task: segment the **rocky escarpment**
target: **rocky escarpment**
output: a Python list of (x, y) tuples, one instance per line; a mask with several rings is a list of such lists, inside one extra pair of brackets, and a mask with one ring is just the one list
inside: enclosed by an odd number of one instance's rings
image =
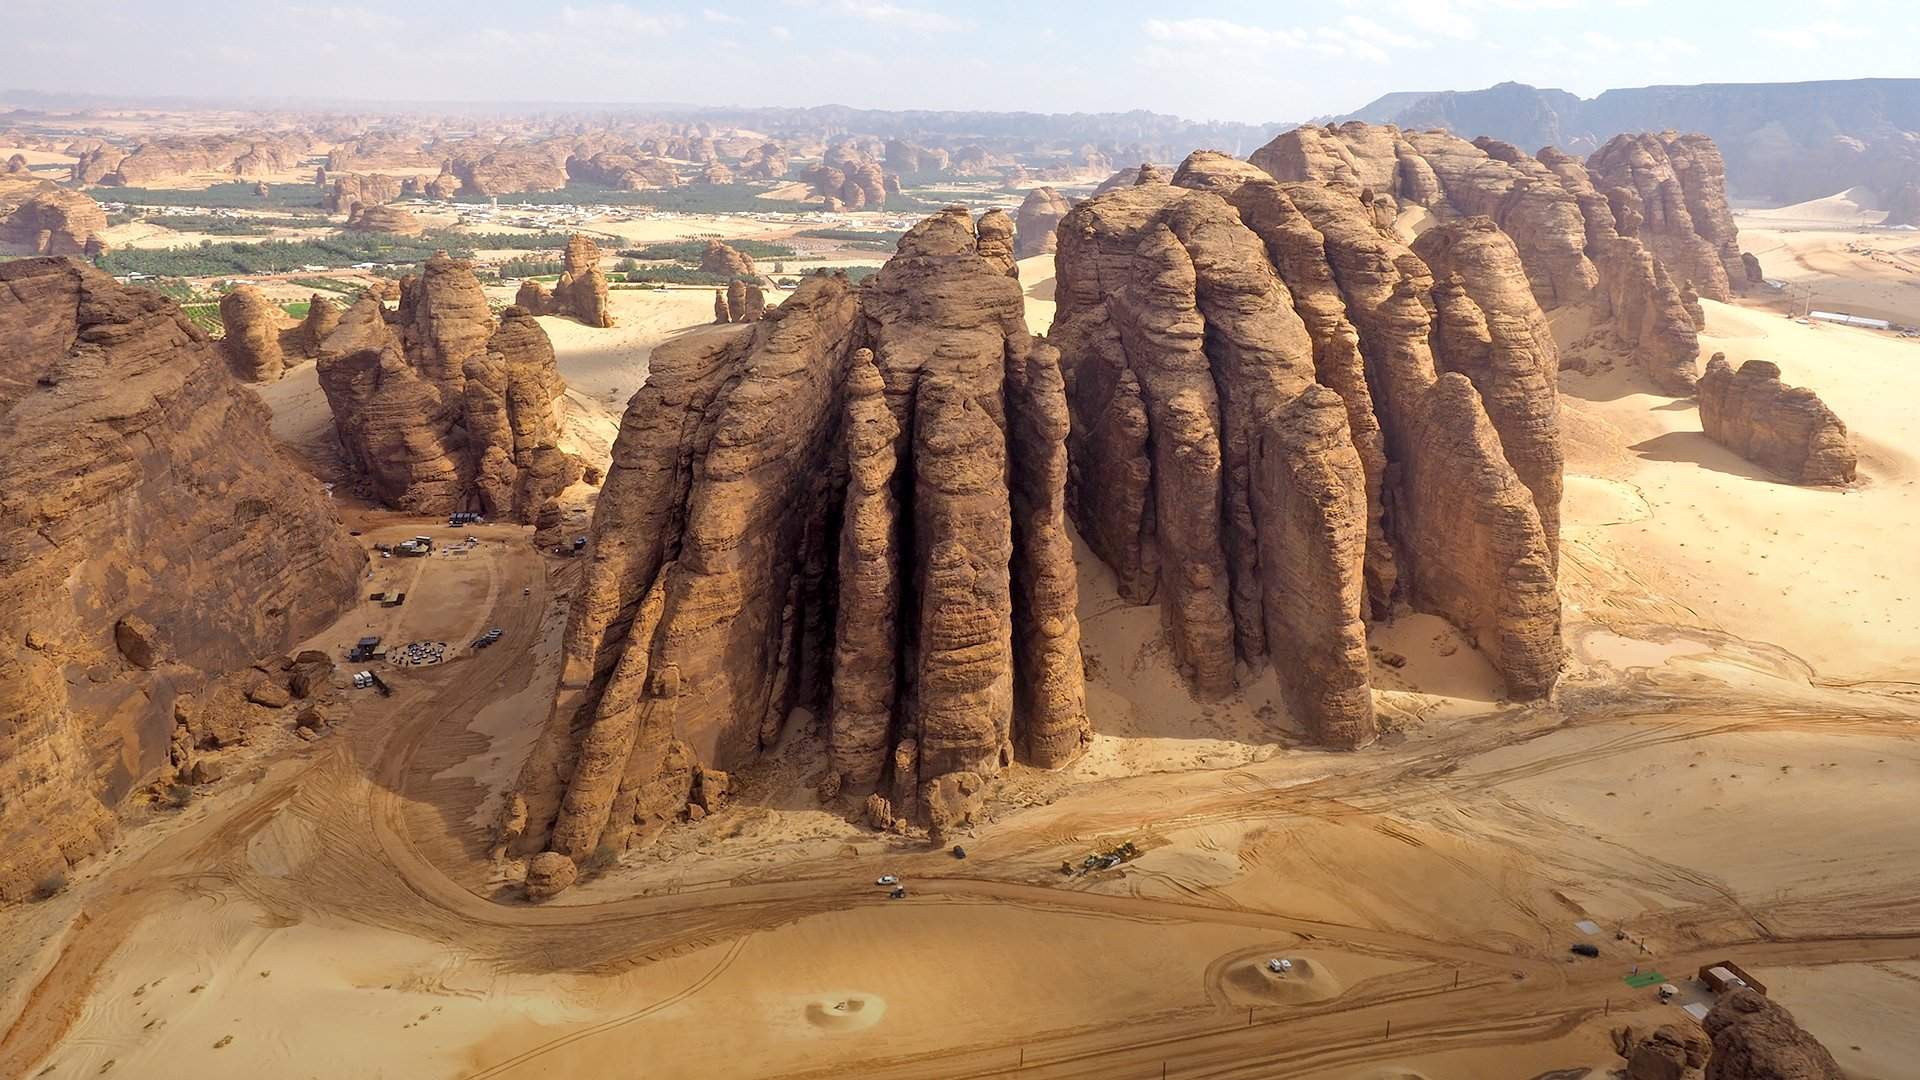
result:
[(980, 248), (1012, 233), (1004, 214), (989, 212), (977, 226), (958, 206), (921, 222), (902, 239), (897, 256), (859, 290), (839, 276), (813, 276), (760, 322), (683, 336), (655, 349), (648, 383), (630, 401), (593, 521), (592, 559), (570, 615), (560, 693), (503, 821), (503, 844), (518, 855), (552, 850), (578, 862), (602, 847), (618, 850), (675, 817), (704, 815), (725, 795), (728, 774), (780, 742), (790, 726), (819, 716), (828, 762), (821, 795), (884, 825), (899, 819), (924, 824), (937, 837), (968, 819), (988, 782), (1018, 756), (1045, 768), (1069, 762), (1089, 741), (1075, 611), (1076, 585), (1063, 516), (1067, 414), (1055, 351), (1027, 334), (1018, 282)]
[(570, 239), (563, 257), (563, 270), (550, 294), (539, 282), (529, 279), (521, 284), (514, 303), (532, 314), (570, 316), (590, 327), (607, 328), (613, 325), (608, 299), (609, 293), (607, 278), (599, 266), (601, 252), (594, 239), (575, 233)]
[(1723, 354), (1715, 353), (1698, 384), (1698, 402), (1703, 432), (1717, 443), (1795, 483), (1813, 485), (1850, 483), (1856, 475), (1857, 457), (1848, 440), (1846, 426), (1810, 389), (1784, 386), (1778, 366), (1768, 361), (1750, 360), (1733, 370)]
[(401, 178), (384, 174), (329, 174), (323, 172), (328, 188), (322, 199), (322, 207), (330, 212), (348, 212), (357, 204), (368, 206), (384, 204), (398, 199), (402, 193), (403, 184)]
[(104, 213), (91, 197), (69, 190), (49, 190), (33, 195), (18, 205), (0, 224), (0, 241), (23, 245), (35, 254), (96, 256), (108, 249), (103, 235), (109, 226)]
[(430, 514), (470, 511), (517, 521), (531, 521), (541, 504), (580, 478), (581, 464), (560, 449), (558, 403), (564, 392), (550, 342), (536, 320), (522, 308), (509, 307), (496, 327), (478, 282), (467, 265), (438, 254), (426, 263), (420, 276), (403, 279), (398, 311), (389, 313), (379, 301), (365, 297), (348, 310), (322, 345), (316, 367), (347, 465), (385, 506)]
[(211, 676), (248, 665), (324, 628), (354, 598), (365, 559), (335, 518), (319, 485), (275, 452), (266, 408), (227, 374), (223, 359), (173, 302), (66, 259), (28, 259), (0, 265), (0, 458), (0, 838), (0, 900), (13, 900), (103, 845), (113, 831), (113, 809), (131, 790), (172, 763), (176, 716), (206, 714)]
[(1076, 206), (1059, 227), (1057, 343), (1072, 407), (1069, 502), (1088, 546), (1115, 570), (1123, 597), (1165, 609), (1176, 659), (1197, 692), (1216, 696), (1233, 690), (1243, 668), (1275, 664), (1292, 710), (1323, 743), (1353, 748), (1376, 737), (1364, 620), (1388, 615), (1398, 601), (1448, 617), (1478, 641), (1517, 697), (1541, 696), (1553, 686), (1562, 660), (1555, 572), (1560, 477), (1554, 347), (1510, 239), (1485, 218), (1441, 224), (1421, 240), (1432, 265), (1395, 238), (1360, 192), (1318, 182), (1282, 184), (1248, 163), (1201, 151), (1184, 162), (1171, 183), (1117, 188)]
[(1842, 1080), (1846, 1075), (1822, 1044), (1798, 1024), (1788, 1010), (1751, 989), (1740, 989), (1721, 997), (1702, 1024), (1713, 1044), (1704, 1072), (1705, 1080)]
[(1015, 257), (1021, 259), (1053, 252), (1056, 248), (1055, 230), (1059, 222), (1071, 208), (1071, 204), (1053, 188), (1043, 186), (1031, 190), (1017, 211)]
[[(1631, 351), (1638, 364), (1661, 390), (1678, 396), (1690, 393), (1697, 373), (1698, 335), (1682, 295), (1682, 284), (1650, 239), (1641, 239), (1643, 201), (1628, 188), (1602, 189), (1587, 164), (1550, 148), (1531, 158), (1511, 145), (1484, 138), (1470, 142), (1441, 131), (1405, 132), (1391, 126), (1351, 122), (1335, 126), (1299, 128), (1279, 136), (1248, 159), (1279, 180), (1327, 183), (1363, 199), (1382, 228), (1396, 222), (1407, 210), (1422, 209), (1441, 222), (1479, 214), (1489, 217), (1513, 240), (1536, 300), (1543, 310), (1582, 304)], [(1718, 269), (1719, 293), (1696, 280), (1701, 295), (1723, 297), (1728, 287), (1722, 249), (1737, 244), (1730, 216), (1715, 216), (1726, 209), (1724, 186), (1708, 141), (1675, 136), (1688, 162), (1685, 187), (1669, 164), (1673, 197), (1682, 212), (1691, 204), (1722, 233), (1712, 245), (1703, 239), (1690, 251), (1689, 272), (1705, 276)], [(1665, 215), (1657, 233), (1668, 235)]]
[(1684, 284), (1691, 282), (1703, 297), (1725, 302), (1746, 283), (1734, 224), (1725, 191), (1725, 168), (1718, 149), (1706, 135), (1670, 132), (1616, 135), (1586, 161), (1596, 187), (1616, 205), (1616, 219), (1638, 217), (1637, 233), (1666, 265), (1669, 274)]

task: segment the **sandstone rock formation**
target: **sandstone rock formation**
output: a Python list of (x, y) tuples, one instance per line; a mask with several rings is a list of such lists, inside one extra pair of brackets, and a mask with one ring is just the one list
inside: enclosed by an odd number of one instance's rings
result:
[(15, 153), (9, 157), (6, 163), (5, 172), (11, 175), (29, 174), (30, 170), (27, 160), (22, 153)]
[(134, 788), (186, 760), (174, 753), (175, 717), (188, 699), (205, 700), (210, 677), (246, 666), (322, 629), (355, 598), (365, 558), (338, 523), (320, 486), (274, 451), (266, 407), (229, 377), (223, 360), (173, 302), (146, 290), (121, 287), (100, 271), (66, 259), (26, 259), (0, 265), (0, 448), (0, 715), (0, 902), (20, 899), (39, 881), (98, 850), (114, 831), (113, 808)]
[(758, 321), (765, 311), (765, 295), (760, 285), (749, 283), (739, 278), (734, 278), (725, 290), (716, 290), (715, 311), (715, 323), (737, 323)]
[(410, 212), (400, 207), (385, 205), (366, 206), (357, 204), (351, 207), (348, 219), (344, 227), (349, 230), (410, 236), (419, 235), (425, 231), (425, 226)]
[(1031, 190), (1017, 212), (1015, 257), (1021, 259), (1053, 252), (1056, 248), (1055, 230), (1059, 222), (1071, 208), (1070, 203), (1053, 188), (1043, 186)]
[(730, 769), (749, 763), (801, 716), (823, 717), (829, 772), (821, 794), (857, 807), (872, 794), (937, 836), (966, 822), (991, 779), (1018, 755), (1046, 768), (1070, 761), (1090, 740), (1081, 678), (1073, 567), (1062, 515), (1067, 411), (1055, 351), (1026, 334), (1019, 284), (979, 251), (982, 237), (1011, 234), (1004, 214), (988, 213), (977, 226), (959, 206), (922, 221), (901, 242), (898, 254), (860, 291), (840, 276), (815, 275), (757, 324), (682, 336), (655, 349), (648, 383), (630, 400), (593, 523), (593, 557), (569, 618), (561, 687), (546, 731), (520, 777), (517, 811), (503, 818), (504, 847), (521, 855), (553, 850), (577, 861), (601, 848), (621, 849), (674, 817), (710, 811)]
[(394, 201), (402, 194), (403, 186), (400, 178), (383, 174), (326, 174), (330, 185), (322, 200), (322, 207), (330, 212), (350, 212), (356, 204), (370, 207)]
[(1799, 1025), (1790, 1012), (1751, 989), (1740, 989), (1721, 997), (1703, 1023), (1713, 1048), (1706, 1064), (1705, 1080), (1841, 1080), (1846, 1075), (1821, 1043)]
[(384, 505), (421, 513), (441, 514), (465, 510), (522, 522), (532, 521), (541, 504), (579, 478), (580, 463), (559, 449), (557, 402), (565, 392), (546, 333), (526, 310), (509, 307), (496, 327), (472, 269), (439, 253), (428, 261), (420, 277), (403, 279), (399, 309), (391, 314), (376, 300), (366, 297), (349, 308), (324, 343), (316, 366), (346, 462)]
[(560, 190), (566, 186), (568, 155), (566, 148), (552, 143), (537, 145), (495, 145), (479, 141), (474, 145), (460, 148), (449, 158), (446, 170), (461, 180), (463, 191), (480, 196)]
[[(564, 254), (563, 270), (544, 306), (534, 310), (537, 314), (570, 315), (589, 327), (607, 328), (613, 325), (608, 299), (609, 293), (607, 277), (599, 266), (601, 252), (593, 238), (575, 233), (570, 239)], [(538, 289), (538, 282), (528, 283)]]
[(1725, 171), (1719, 150), (1708, 136), (1670, 132), (1616, 136), (1588, 159), (1587, 167), (1597, 187), (1611, 198), (1631, 197), (1642, 220), (1637, 232), (1678, 282), (1692, 282), (1702, 296), (1723, 302), (1730, 300), (1733, 289), (1745, 281), (1735, 226), (1725, 193)]
[(737, 181), (734, 172), (723, 163), (715, 161), (706, 165), (699, 174), (701, 183), (716, 186), (732, 185)]
[(737, 163), (736, 172), (741, 177), (760, 180), (773, 180), (785, 177), (790, 169), (787, 152), (776, 143), (768, 142), (748, 151)]
[(284, 313), (253, 285), (238, 285), (220, 300), (219, 312), (224, 332), (222, 350), (235, 377), (248, 382), (274, 381), (280, 378), (285, 365), (281, 346), (279, 325)]
[(1218, 696), (1235, 688), (1237, 665), (1276, 663), (1293, 713), (1325, 744), (1356, 747), (1376, 737), (1364, 621), (1402, 600), (1455, 621), (1486, 652), (1516, 697), (1541, 696), (1553, 686), (1562, 659), (1555, 575), (1560, 475), (1554, 345), (1511, 240), (1486, 218), (1439, 225), (1421, 240), (1427, 261), (1382, 229), (1362, 192), (1316, 182), (1281, 184), (1249, 163), (1201, 151), (1185, 161), (1169, 185), (1150, 182), (1111, 190), (1076, 206), (1060, 226), (1055, 330), (1073, 413), (1068, 500), (1088, 546), (1115, 570), (1123, 597), (1165, 608), (1177, 663), (1199, 693)]
[(758, 281), (759, 275), (752, 258), (719, 240), (707, 240), (699, 266), (703, 272), (724, 277)]
[[(1483, 138), (1469, 142), (1441, 131), (1405, 132), (1391, 126), (1351, 122), (1335, 126), (1298, 128), (1276, 138), (1248, 159), (1279, 180), (1327, 183), (1362, 199), (1381, 228), (1393, 227), (1400, 215), (1417, 207), (1440, 221), (1485, 214), (1512, 238), (1539, 306), (1548, 311), (1566, 305), (1589, 305), (1661, 390), (1676, 395), (1690, 394), (1697, 369), (1698, 337), (1680, 289), (1690, 279), (1702, 295), (1726, 298), (1728, 257), (1739, 266), (1737, 243), (1712, 142), (1693, 136), (1669, 136), (1672, 145), (1653, 139), (1659, 160), (1621, 148), (1595, 157), (1609, 179), (1603, 185), (1595, 166), (1549, 148), (1530, 158), (1509, 144)], [(1612, 183), (1613, 175), (1638, 179), (1661, 203), (1659, 227), (1647, 227), (1639, 189)], [(1691, 223), (1690, 206), (1714, 236), (1686, 244), (1672, 231), (1681, 214)], [(1664, 249), (1686, 256), (1687, 275), (1678, 277), (1661, 254)]]
[(1856, 474), (1857, 456), (1848, 441), (1846, 425), (1809, 389), (1782, 385), (1778, 366), (1768, 361), (1748, 360), (1736, 372), (1721, 353), (1715, 353), (1698, 383), (1698, 401), (1702, 428), (1709, 438), (1796, 484), (1833, 485), (1850, 483)]
[(104, 213), (92, 198), (75, 191), (56, 189), (35, 194), (21, 203), (0, 224), (0, 241), (24, 245), (35, 254), (96, 256), (107, 249), (103, 235), (109, 226)]
[(1615, 1049), (1626, 1061), (1626, 1080), (1696, 1080), (1708, 1059), (1711, 1044), (1701, 1031), (1691, 1025), (1663, 1024), (1649, 1031), (1629, 1027), (1615, 1030), (1612, 1034)]
[(565, 169), (570, 178), (599, 186), (625, 190), (648, 190), (682, 187), (687, 183), (671, 163), (656, 157), (613, 150), (606, 150), (587, 156), (574, 156), (567, 159)]

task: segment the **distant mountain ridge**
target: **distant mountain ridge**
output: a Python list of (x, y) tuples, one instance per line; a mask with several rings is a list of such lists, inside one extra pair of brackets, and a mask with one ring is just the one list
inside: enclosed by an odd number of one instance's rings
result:
[(1334, 120), (1391, 123), (1406, 129), (1443, 128), (1467, 137), (1485, 135), (1534, 151), (1550, 144), (1570, 153), (1588, 154), (1617, 133), (1672, 129), (1703, 132), (1716, 140), (1726, 160), (1729, 188), (1737, 198), (1792, 202), (1825, 196), (1853, 186), (1867, 186), (1885, 197), (1920, 178), (1920, 79), (1859, 79), (1792, 83), (1710, 84), (1612, 89), (1588, 100), (1566, 91), (1506, 82), (1481, 90), (1388, 94)]

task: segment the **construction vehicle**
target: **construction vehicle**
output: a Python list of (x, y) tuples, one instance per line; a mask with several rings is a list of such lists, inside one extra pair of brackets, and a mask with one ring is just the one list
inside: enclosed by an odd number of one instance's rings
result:
[(378, 655), (381, 638), (377, 636), (361, 637), (346, 657), (351, 661), (362, 661), (372, 659)]

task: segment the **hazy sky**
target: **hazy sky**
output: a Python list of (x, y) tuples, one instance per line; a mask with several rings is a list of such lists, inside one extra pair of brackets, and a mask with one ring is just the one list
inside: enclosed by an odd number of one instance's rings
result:
[(1337, 0), (1293, 4), (1214, 0), (1203, 8), (1133, 0), (1081, 3), (1040, 0), (714, 0), (711, 6), (650, 0), (419, 0), (328, 3), (264, 0), (0, 0), (7, 34), (0, 36), (0, 88), (221, 97), (316, 97), (422, 101), (632, 101), (1063, 111), (1151, 110), (1199, 118), (1285, 121), (1349, 110), (1388, 90), (1471, 89), (1510, 79), (1591, 95), (1610, 86), (1920, 75), (1920, 4), (1910, 0)]

